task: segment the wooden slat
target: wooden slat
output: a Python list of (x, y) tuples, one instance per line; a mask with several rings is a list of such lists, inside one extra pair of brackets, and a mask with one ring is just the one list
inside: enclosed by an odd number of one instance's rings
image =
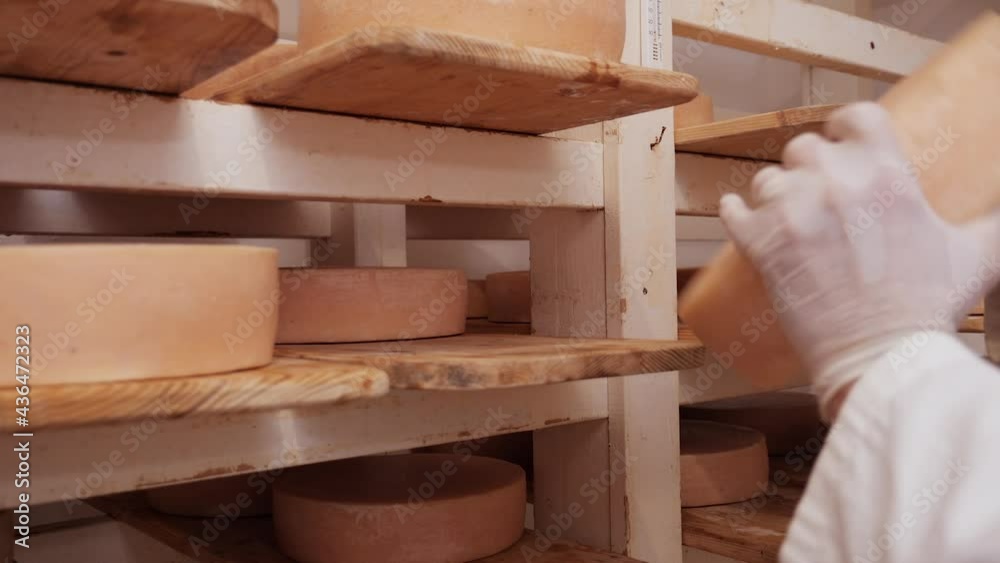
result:
[[(683, 545), (748, 563), (774, 563), (778, 561), (778, 554), (796, 507), (803, 494), (809, 471), (806, 466), (791, 466), (771, 457), (771, 469), (772, 481), (766, 488), (768, 492), (762, 492), (749, 501), (725, 505), (682, 509)], [(779, 475), (785, 486), (777, 486), (774, 481)]]
[(288, 60), (298, 54), (298, 45), (293, 42), (279, 41), (279, 42), (230, 67), (216, 75), (200, 83), (183, 93), (183, 97), (191, 99), (210, 99), (216, 96), (221, 92), (237, 84)]
[(152, 196), (135, 196), (122, 194), (70, 192), (54, 190), (0, 188), (0, 233), (35, 235), (150, 236), (181, 236), (267, 238), (324, 238), (331, 235), (330, 204), (319, 202), (300, 202), (226, 199), (194, 201), (190, 197)]
[(223, 197), (456, 205), (522, 208), (528, 206), (594, 209), (603, 206), (601, 161), (585, 157), (601, 151), (594, 143), (481, 132), (387, 121), (152, 96), (135, 98), (130, 106), (117, 91), (0, 78), (0, 148), (5, 160), (19, 165), (0, 167), (0, 186), (78, 189), (147, 194), (190, 195), (191, 204)]
[(675, 144), (678, 151), (771, 161), (780, 161), (784, 147), (793, 137), (806, 132), (820, 132), (829, 115), (840, 106), (836, 105), (826, 105), (795, 108), (749, 116), (676, 130)]
[[(140, 494), (126, 494), (87, 501), (113, 518), (166, 545), (181, 554), (195, 559), (201, 563), (295, 563), (276, 548), (271, 518), (263, 517), (244, 517), (235, 519), (211, 541), (191, 541), (203, 538), (204, 524), (201, 519), (176, 517), (160, 514), (148, 508)], [(641, 563), (636, 560), (561, 541), (550, 542), (546, 539), (536, 544), (536, 536), (527, 530), (521, 540), (506, 551), (472, 563), (522, 563), (530, 553), (530, 560), (539, 563)]]
[(439, 31), (401, 27), (385, 27), (374, 33), (361, 31), (309, 50), (265, 72), (221, 92), (216, 98), (230, 101), (247, 102), (466, 127), (526, 133), (545, 133), (680, 104), (692, 99), (697, 93), (697, 79), (688, 75), (592, 60), (585, 57)]
[(392, 388), (460, 390), (493, 388), (548, 384), (573, 380), (672, 371), (700, 366), (704, 358), (704, 350), (696, 343), (657, 340), (597, 340), (509, 335), (468, 334), (454, 337), (395, 342), (353, 344), (280, 346), (275, 350), (278, 356), (336, 362), (361, 362), (384, 370), (389, 374)]
[(738, 193), (748, 197), (753, 176), (769, 162), (737, 158), (731, 158), (688, 153), (676, 153), (676, 180), (675, 184), (676, 210), (677, 215), (700, 216), (718, 216), (720, 197), (726, 193)]
[[(774, 57), (865, 77), (891, 81), (911, 73), (941, 47), (940, 43), (882, 24), (798, 0), (758, 0), (735, 2), (728, 0), (673, 0), (673, 28), (676, 35)], [(684, 63), (678, 63), (678, 68), (683, 71)]]
[(961, 323), (959, 328), (959, 332), (966, 333), (985, 333), (985, 325), (984, 316), (980, 315), (974, 315), (965, 318)]
[(407, 214), (407, 238), (411, 240), (527, 240), (529, 236), (525, 212), (521, 210), (424, 206), (411, 206)]
[[(228, 414), (317, 405), (331, 405), (357, 399), (378, 397), (388, 392), (389, 380), (386, 374), (377, 368), (363, 365), (279, 358), (269, 365), (261, 368), (224, 374), (193, 377), (69, 385), (33, 386), (31, 393), (31, 431), (47, 428), (87, 426), (153, 417), (172, 418), (224, 413)], [(13, 403), (16, 394), (12, 388), (0, 390), (0, 399)], [(0, 431), (19, 431), (12, 421), (0, 421)]]
[(531, 323), (501, 323), (491, 322), (486, 319), (478, 318), (476, 319), (468, 319), (466, 325), (466, 334), (504, 334), (527, 335), (532, 334)]
[(5, 0), (0, 6), (0, 28), (5, 31), (5, 40), (0, 48), (0, 74), (69, 82), (111, 86), (154, 92), (179, 93), (265, 48), (276, 40), (278, 20), (277, 9), (271, 0), (242, 0), (238, 2), (221, 2), (217, 0), (103, 0), (71, 1)]

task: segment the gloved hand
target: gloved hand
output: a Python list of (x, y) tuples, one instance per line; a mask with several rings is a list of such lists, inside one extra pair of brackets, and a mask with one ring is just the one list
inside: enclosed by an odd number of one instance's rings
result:
[[(787, 290), (795, 300), (780, 316), (784, 331), (810, 371), (825, 417), (832, 419), (830, 407), (870, 365), (906, 337), (917, 347), (926, 341), (922, 331), (954, 331), (962, 318), (1000, 277), (1000, 214), (962, 226), (946, 223), (929, 207), (917, 179), (905, 171), (907, 166), (886, 111), (874, 103), (858, 103), (837, 111), (826, 124), (826, 137), (815, 134), (800, 135), (786, 146), (782, 165), (761, 169), (751, 185), (757, 208), (750, 210), (739, 195), (727, 194), (721, 201), (720, 217), (736, 245), (760, 271), (773, 298)], [(905, 363), (905, 356), (892, 361)]]

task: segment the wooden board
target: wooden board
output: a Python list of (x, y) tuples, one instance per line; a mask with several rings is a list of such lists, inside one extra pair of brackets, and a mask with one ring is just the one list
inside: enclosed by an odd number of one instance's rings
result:
[(693, 99), (697, 93), (697, 80), (689, 75), (592, 60), (585, 57), (444, 32), (402, 27), (385, 27), (375, 33), (359, 32), (308, 50), (269, 71), (221, 92), (216, 98), (228, 101), (257, 103), (429, 123), (527, 133), (545, 133), (680, 104)]
[(223, 91), (232, 87), (296, 56), (299, 52), (297, 43), (281, 41), (270, 46), (198, 84), (182, 93), (183, 97), (191, 99), (211, 99)]
[(530, 323), (499, 323), (491, 322), (487, 319), (468, 319), (466, 323), (466, 334), (501, 334), (532, 335), (532, 327)]
[[(931, 205), (943, 219), (957, 223), (966, 222), (1000, 207), (1000, 164), (993, 153), (1000, 117), (995, 101), (1000, 94), (1000, 73), (983, 73), (981, 69), (1000, 67), (1000, 14), (988, 13), (971, 25), (924, 67), (902, 81), (879, 101), (890, 113), (905, 154), (920, 171), (920, 181)], [(794, 378), (804, 370), (780, 326), (773, 326), (750, 346), (741, 331), (745, 324), (773, 306), (761, 279), (747, 260), (730, 243), (689, 287), (680, 300), (681, 316), (715, 352), (722, 352), (739, 343), (743, 345), (744, 353), (734, 358), (734, 368), (762, 387), (773, 387)]]
[[(230, 522), (228, 528), (218, 533), (218, 537), (211, 541), (191, 542), (204, 537), (205, 525), (201, 519), (176, 517), (155, 513), (145, 505), (141, 494), (131, 493), (90, 499), (87, 502), (116, 520), (166, 545), (179, 553), (194, 558), (200, 563), (295, 563), (292, 559), (281, 554), (275, 546), (273, 529), (269, 518), (239, 518)], [(524, 563), (526, 554), (537, 555), (529, 560), (537, 563), (641, 563), (633, 559), (561, 541), (549, 542), (548, 538), (536, 538), (533, 532), (527, 531), (521, 540), (505, 552), (480, 560), (475, 563)], [(199, 548), (197, 555), (193, 550), (193, 545)]]
[(985, 325), (984, 316), (970, 316), (965, 318), (961, 323), (959, 328), (959, 332), (966, 333), (983, 333), (985, 330)]
[[(43, 428), (83, 426), (149, 418), (173, 418), (222, 413), (232, 413), (271, 410), (287, 407), (305, 407), (315, 405), (330, 405), (356, 399), (377, 397), (388, 393), (389, 383), (386, 373), (369, 366), (290, 359), (277, 359), (271, 364), (261, 368), (230, 373), (197, 377), (88, 384), (76, 384), (41, 386), (31, 390), (30, 430), (36, 431)], [(0, 400), (13, 404), (17, 395), (13, 387), (0, 389)], [(0, 431), (23, 431), (14, 425), (13, 417), (0, 421)]]
[(538, 337), (534, 336), (469, 334), (455, 337), (385, 343), (291, 346), (280, 346), (275, 355), (322, 361), (365, 363), (384, 370), (389, 374), (393, 388), (465, 390), (547, 384), (582, 379), (674, 371), (702, 365), (705, 351), (697, 343), (657, 340), (611, 340)]
[(0, 28), (8, 32), (0, 53), (0, 74), (40, 79), (120, 87), (150, 92), (179, 93), (250, 56), (273, 43), (277, 37), (278, 15), (272, 0), (242, 0), (238, 2), (221, 2), (217, 0), (102, 0), (43, 2), (36, 0), (5, 0), (0, 6)]
[(823, 105), (788, 109), (769, 113), (754, 115), (677, 129), (675, 136), (676, 151), (698, 153), (772, 161), (780, 161), (784, 147), (793, 137), (806, 132), (820, 132), (829, 115), (840, 105)]
[(775, 563), (797, 505), (804, 491), (803, 472), (790, 472), (786, 470), (787, 482), (785, 486), (776, 486), (773, 481), (767, 495), (762, 491), (753, 500), (740, 503), (706, 507), (682, 509), (682, 541), (683, 545), (748, 563)]

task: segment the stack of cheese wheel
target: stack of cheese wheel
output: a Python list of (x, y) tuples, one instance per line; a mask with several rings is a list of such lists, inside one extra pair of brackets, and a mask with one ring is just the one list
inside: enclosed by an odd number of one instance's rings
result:
[(680, 429), (680, 443), (681, 503), (683, 507), (695, 507), (734, 503), (748, 500), (762, 488), (766, 489), (769, 478), (769, 460), (764, 436), (758, 432), (749, 428), (704, 421), (681, 420)]
[(681, 418), (695, 420), (706, 420), (752, 428), (765, 435), (769, 453), (773, 455), (784, 455), (790, 452), (805, 449), (813, 454), (817, 453), (825, 437), (826, 429), (820, 418), (818, 404), (814, 395), (803, 392), (778, 392), (709, 402), (681, 408)]
[(520, 467), (500, 460), (472, 456), (437, 454), (408, 454), (360, 458), (299, 468), (290, 471), (277, 482), (274, 493), (274, 522), (276, 536), (280, 550), (299, 563), (365, 563), (382, 562), (405, 563), (463, 563), (496, 554), (516, 543), (522, 535), (526, 500), (526, 475)]
[(264, 365), (271, 362), (277, 321), (278, 275), (276, 250), (225, 245), (82, 244), (78, 245), (26, 245), (0, 249), (0, 286), (5, 304), (0, 311), (0, 324), (7, 327), (0, 337), (0, 358), (8, 365), (15, 365), (15, 326), (27, 326), (30, 337), (32, 385), (193, 376), (238, 370)]
[(457, 33), (508, 42), (521, 46), (537, 47), (577, 54), (598, 59), (616, 61), (620, 60), (625, 40), (626, 0), (574, 0), (570, 2), (541, 3), (536, 0), (440, 0), (432, 2), (425, 0), (301, 0), (299, 44), (308, 49), (356, 32), (372, 37), (387, 26), (410, 26)]
[(531, 300), (530, 271), (518, 271), (489, 274), (486, 279), (486, 294), (488, 305), (489, 321), (503, 323), (531, 323)]
[(345, 269), (293, 269), (281, 270), (281, 303), (277, 341), (283, 344), (338, 343), (403, 340), (463, 334), (465, 328), (468, 294), (466, 278), (461, 270), (402, 268), (349, 268)]
[(224, 510), (234, 511), (238, 510), (239, 516), (261, 516), (270, 515), (272, 511), (272, 494), (270, 482), (259, 475), (240, 475), (206, 481), (153, 489), (146, 492), (147, 503), (154, 509), (165, 514), (188, 517), (212, 517), (222, 514)]

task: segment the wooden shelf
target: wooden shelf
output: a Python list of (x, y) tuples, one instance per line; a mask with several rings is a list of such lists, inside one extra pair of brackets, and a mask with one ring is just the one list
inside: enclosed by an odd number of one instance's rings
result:
[(677, 130), (675, 136), (675, 146), (677, 151), (770, 161), (780, 161), (784, 147), (796, 135), (807, 132), (820, 132), (829, 115), (840, 105), (824, 105), (803, 107), (721, 121)]
[[(414, 341), (331, 345), (277, 346), (275, 362), (262, 368), (208, 376), (85, 384), (36, 386), (32, 389), (31, 431), (43, 428), (76, 427), (143, 419), (147, 417), (176, 418), (200, 415), (241, 413), (334, 404), (383, 396), (391, 389), (458, 390), (482, 390), (557, 383), (574, 380), (671, 371), (699, 366), (705, 355), (699, 343), (643, 340), (581, 340), (512, 335), (468, 335)], [(13, 388), (0, 390), (0, 401), (14, 402)], [(18, 431), (12, 421), (0, 423), (3, 431)]]
[[(266, 517), (244, 517), (233, 520), (225, 530), (220, 531), (217, 538), (205, 545), (199, 543), (197, 552), (193, 550), (191, 538), (202, 538), (205, 523), (199, 518), (186, 518), (163, 515), (148, 508), (141, 494), (133, 493), (87, 500), (92, 505), (118, 521), (201, 563), (294, 563), (294, 561), (280, 553), (275, 545), (271, 519)], [(525, 559), (524, 550), (535, 550), (528, 553), (539, 553), (531, 559), (539, 563), (641, 563), (636, 560), (556, 540), (549, 549), (543, 551), (535, 547), (535, 535), (527, 530), (521, 541), (502, 553), (479, 560), (473, 563), (522, 563)]]
[(774, 563), (778, 561), (778, 554), (796, 507), (803, 494), (811, 467), (795, 467), (783, 462), (781, 458), (772, 457), (770, 470), (773, 480), (778, 471), (784, 472), (782, 480), (788, 479), (786, 485), (780, 487), (771, 482), (773, 494), (760, 493), (760, 497), (751, 506), (750, 501), (725, 505), (682, 509), (682, 542), (685, 546), (748, 563)]
[(571, 128), (681, 104), (696, 97), (698, 80), (686, 74), (594, 60), (577, 55), (514, 45), (509, 43), (420, 28), (385, 27), (372, 34), (363, 30), (308, 50), (219, 92), (215, 99), (236, 102), (246, 102), (480, 129), (537, 134)]
[(972, 315), (965, 318), (960, 325), (959, 332), (964, 333), (985, 333), (985, 320), (983, 315)]
[(700, 366), (704, 360), (704, 348), (697, 342), (646, 340), (612, 340), (557, 338), (517, 335), (467, 334), (463, 336), (385, 343), (279, 346), (276, 353), (281, 357), (336, 362), (357, 362), (383, 369), (389, 374), (391, 386), (397, 389), (471, 390), (546, 384), (583, 379), (676, 371)]
[(237, 2), (219, 2), (215, 0), (135, 0), (128, 2), (53, 2), (54, 14), (35, 0), (5, 0), (0, 6), (0, 27), (11, 32), (12, 49), (0, 50), (0, 74), (59, 81), (92, 84), (166, 93), (179, 93), (265, 48), (276, 40), (278, 22), (277, 9), (270, 0), (249, 0)]
[(466, 332), (472, 334), (501, 334), (530, 335), (532, 331), (530, 323), (499, 323), (491, 322), (486, 319), (467, 319)]

